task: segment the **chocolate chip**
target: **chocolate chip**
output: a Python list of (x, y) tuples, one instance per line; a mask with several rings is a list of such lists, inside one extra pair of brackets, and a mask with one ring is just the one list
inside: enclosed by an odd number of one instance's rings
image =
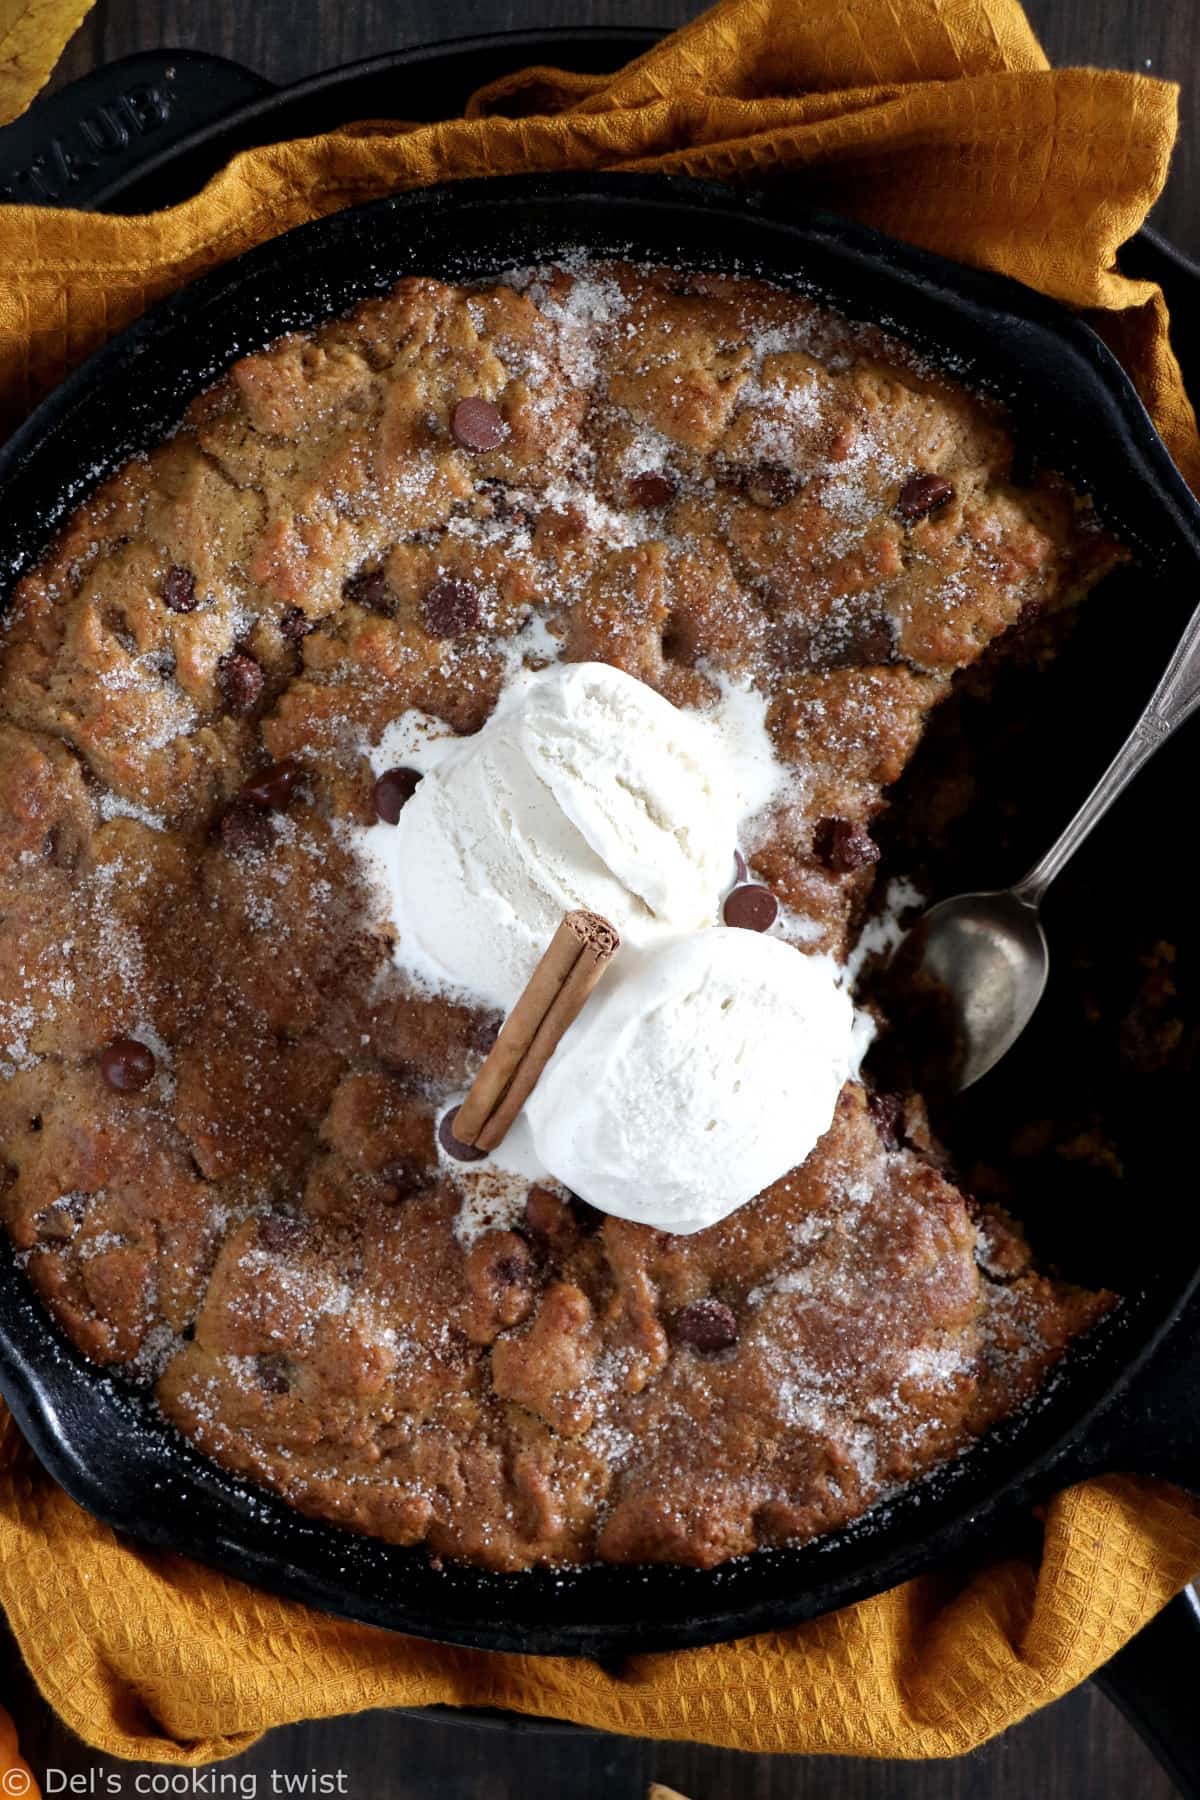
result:
[(589, 528), (586, 516), (581, 508), (573, 502), (568, 502), (561, 506), (544, 510), (538, 516), (536, 529), (537, 533), (537, 549), (566, 546), (587, 535)]
[(409, 768), (396, 768), (387, 771), (378, 778), (374, 785), (373, 796), (377, 814), (383, 822), (394, 825), (398, 822), (401, 811), (415, 791), (422, 778), (419, 771)]
[(453, 1135), (453, 1127), (459, 1108), (455, 1107), (443, 1115), (439, 1123), (437, 1132), (439, 1143), (448, 1156), (455, 1160), (467, 1162), (482, 1160), (487, 1153), (474, 1146), (465, 1144)]
[(431, 636), (442, 638), (455, 637), (476, 628), (480, 624), (481, 611), (479, 594), (470, 582), (458, 578), (443, 576), (435, 580), (424, 597), (423, 612), (425, 627)]
[(766, 508), (780, 507), (795, 496), (801, 484), (798, 476), (785, 465), (774, 462), (763, 462), (755, 465), (734, 467), (731, 472), (732, 483), (755, 505)]
[(954, 498), (955, 490), (951, 482), (942, 476), (931, 473), (916, 473), (909, 477), (901, 488), (897, 503), (897, 511), (902, 521), (912, 522), (941, 508)]
[(220, 817), (217, 830), (222, 847), (229, 853), (236, 855), (267, 850), (274, 841), (274, 830), (266, 810), (249, 798), (239, 797), (233, 801)]
[(513, 498), (513, 491), (508, 484), (496, 478), (485, 478), (476, 485), (480, 496), (490, 504), (492, 517), (497, 521), (510, 523), (517, 529), (528, 529), (532, 522), (529, 509)]
[(309, 1227), (307, 1221), (286, 1214), (273, 1212), (261, 1218), (258, 1229), (259, 1241), (264, 1248), (275, 1253), (293, 1253), (302, 1248), (309, 1236)]
[(315, 628), (315, 622), (310, 620), (301, 608), (293, 605), (288, 607), (281, 616), (279, 623), (280, 634), (286, 641), (299, 642)]
[(766, 887), (759, 884), (743, 884), (734, 888), (726, 898), (723, 908), (723, 918), (726, 925), (761, 932), (767, 931), (777, 918), (779, 908), (776, 896)]
[(380, 1171), (380, 1179), (385, 1185), (384, 1200), (390, 1204), (397, 1204), (409, 1195), (418, 1191), (427, 1184), (428, 1172), (423, 1163), (415, 1156), (401, 1156), (387, 1163)]
[(40, 1237), (57, 1241), (68, 1241), (73, 1238), (82, 1220), (88, 1204), (88, 1197), (80, 1192), (72, 1192), (60, 1196), (34, 1214), (34, 1224)]
[(453, 438), (462, 448), (475, 452), (487, 452), (497, 447), (509, 434), (509, 429), (496, 406), (482, 397), (473, 396), (458, 400), (451, 415), (450, 428)]
[(712, 1355), (729, 1348), (738, 1341), (739, 1329), (735, 1315), (727, 1305), (710, 1298), (693, 1301), (674, 1316), (672, 1334), (676, 1342), (690, 1348), (703, 1355)]
[(856, 612), (837, 615), (815, 626), (807, 620), (786, 616), (771, 623), (771, 642), (776, 659), (787, 668), (794, 669), (807, 664), (820, 669), (852, 668), (893, 663), (897, 660), (894, 623), (888, 615), (875, 612)]
[(844, 818), (828, 817), (819, 821), (814, 832), (813, 845), (815, 855), (834, 873), (849, 873), (879, 861), (880, 851), (864, 826)]
[(605, 1215), (599, 1210), (573, 1191), (567, 1190), (567, 1203), (575, 1223), (582, 1236), (596, 1235), (603, 1227)]
[(748, 866), (745, 858), (739, 848), (734, 849), (735, 884), (742, 884), (747, 880)]
[(900, 1095), (891, 1092), (873, 1091), (867, 1095), (867, 1109), (875, 1124), (880, 1141), (887, 1150), (894, 1151), (899, 1149), (903, 1141), (902, 1119), (903, 1105)]
[(501, 1284), (510, 1285), (525, 1284), (529, 1278), (531, 1270), (531, 1259), (527, 1252), (523, 1255), (512, 1252), (496, 1260), (491, 1267), (495, 1278)]
[(499, 1035), (503, 1022), (502, 1015), (482, 1016), (472, 1025), (468, 1039), (469, 1048), (480, 1054), (486, 1055), (494, 1045)]
[(241, 797), (256, 807), (272, 811), (282, 811), (286, 808), (301, 777), (300, 766), (291, 758), (286, 758), (272, 764), (242, 785)]
[(154, 1077), (156, 1066), (155, 1055), (146, 1045), (135, 1039), (127, 1037), (117, 1037), (105, 1048), (100, 1057), (100, 1068), (103, 1079), (109, 1087), (118, 1092), (135, 1092), (143, 1090)]
[(260, 1385), (268, 1393), (277, 1395), (289, 1392), (293, 1366), (288, 1358), (277, 1352), (266, 1352), (255, 1357), (255, 1375)]
[(180, 565), (173, 565), (167, 570), (163, 583), (163, 600), (168, 609), (176, 613), (189, 613), (197, 607), (198, 601), (194, 574)]
[(375, 570), (356, 575), (343, 583), (343, 597), (365, 610), (387, 617), (392, 616), (396, 609), (396, 599), (382, 570)]
[(221, 658), (218, 666), (220, 683), (227, 704), (232, 713), (241, 714), (251, 711), (262, 695), (264, 684), (264, 673), (258, 662), (246, 652), (233, 652)]
[(664, 471), (644, 471), (631, 478), (628, 484), (628, 493), (631, 504), (645, 508), (661, 508), (671, 503), (677, 491), (677, 485), (673, 477)]
[(857, 617), (849, 623), (845, 638), (846, 666), (860, 666), (892, 663), (896, 657), (895, 630), (891, 618), (875, 614)]

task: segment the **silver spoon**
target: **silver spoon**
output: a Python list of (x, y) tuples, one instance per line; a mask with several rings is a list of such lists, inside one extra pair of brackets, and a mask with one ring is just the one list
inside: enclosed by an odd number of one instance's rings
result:
[(924, 914), (904, 941), (904, 963), (912, 978), (924, 977), (936, 986), (941, 1015), (954, 1039), (949, 1086), (961, 1092), (985, 1075), (1011, 1047), (1032, 1017), (1047, 983), (1050, 953), (1037, 911), (1048, 887), (1131, 780), (1200, 703), (1200, 611), (1191, 618), (1159, 684), (1135, 726), (1093, 790), (1052, 847), (1019, 882), (1007, 890), (963, 894), (940, 902)]

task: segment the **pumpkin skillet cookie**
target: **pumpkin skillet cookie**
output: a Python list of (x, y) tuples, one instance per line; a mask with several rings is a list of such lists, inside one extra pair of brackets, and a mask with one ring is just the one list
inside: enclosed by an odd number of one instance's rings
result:
[[(873, 823), (957, 673), (1032, 619), (1073, 605), (1120, 554), (1081, 499), (1050, 474), (1020, 484), (1001, 414), (880, 334), (760, 281), (582, 261), (466, 287), (420, 278), (242, 360), (191, 405), (175, 435), (104, 482), (14, 594), (0, 641), (0, 1209), (29, 1281), (86, 1355), (150, 1388), (165, 1417), (226, 1468), (273, 1488), (304, 1513), (500, 1570), (601, 1559), (702, 1564), (831, 1530), (963, 1448), (1028, 1397), (1111, 1300), (1038, 1273), (1016, 1223), (958, 1191), (929, 1135), (918, 1095), (874, 1092), (859, 1068), (874, 1022), (853, 997), (855, 950), (880, 872)], [(563, 916), (581, 906), (608, 919), (622, 943), (501, 1144), (485, 1156), (454, 1135), (455, 1111)]]

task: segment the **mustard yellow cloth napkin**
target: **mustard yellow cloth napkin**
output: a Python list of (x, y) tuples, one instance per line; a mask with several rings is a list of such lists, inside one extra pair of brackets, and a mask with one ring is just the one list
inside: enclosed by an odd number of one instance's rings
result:
[[(148, 219), (0, 207), (0, 409), (9, 425), (84, 355), (156, 298), (213, 264), (309, 218), (394, 190), (462, 176), (562, 168), (664, 169), (734, 181), (788, 175), (799, 193), (950, 256), (1000, 269), (1090, 313), (1118, 347), (1184, 474), (1200, 489), (1200, 445), (1156, 288), (1116, 274), (1115, 251), (1140, 225), (1164, 181), (1175, 131), (1175, 90), (1143, 76), (1050, 69), (1015, 0), (727, 0), (611, 79), (533, 69), (477, 94), (465, 118), (419, 127), (377, 122), (241, 155), (192, 201)], [(0, 1599), (46, 1699), (92, 1745), (129, 1757), (193, 1763), (242, 1750), (260, 1731), (286, 1721), (385, 1705), (472, 1704), (554, 1715), (621, 1732), (763, 1750), (925, 1757), (963, 1752), (1069, 1689), (1110, 1656), (1200, 1565), (1200, 1507), (1162, 1485), (1116, 1477), (1073, 1488), (1046, 1508), (1041, 1552), (924, 1578), (812, 1624), (714, 1649), (635, 1657), (618, 1676), (589, 1663), (456, 1651), (338, 1622), (257, 1593), (180, 1558), (132, 1547), (86, 1517), (43, 1475), (8, 1418), (0, 1419)], [(43, 81), (82, 8), (62, 0), (0, 0), (0, 118), (18, 112)]]

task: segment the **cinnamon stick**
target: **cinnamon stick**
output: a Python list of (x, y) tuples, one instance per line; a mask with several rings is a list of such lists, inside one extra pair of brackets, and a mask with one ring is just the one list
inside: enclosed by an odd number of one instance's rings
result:
[(454, 1134), (460, 1141), (490, 1152), (501, 1142), (568, 1026), (575, 1019), (619, 945), (619, 936), (611, 924), (596, 913), (580, 910), (566, 914), (487, 1056), (454, 1120)]

